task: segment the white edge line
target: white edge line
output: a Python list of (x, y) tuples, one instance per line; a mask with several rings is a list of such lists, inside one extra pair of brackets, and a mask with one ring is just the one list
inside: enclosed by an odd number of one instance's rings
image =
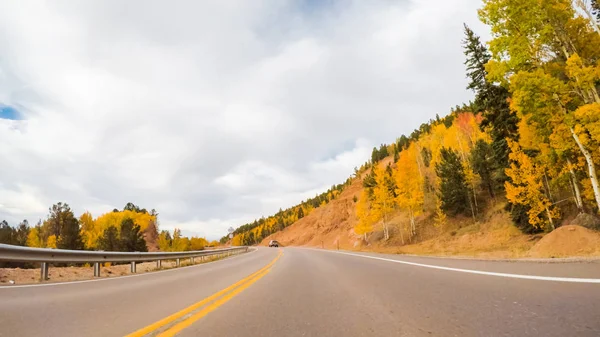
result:
[[(168, 272), (176, 271), (188, 268), (204, 266), (208, 264), (226, 260), (227, 259), (221, 259), (187, 266), (171, 268), (166, 270), (152, 271), (131, 275), (120, 276), (114, 277), (108, 277), (97, 279), (86, 280), (70, 281), (59, 282), (53, 283), (31, 284), (17, 285), (10, 285), (0, 286), (0, 291), (3, 289), (29, 288), (38, 287), (56, 286), (95, 282), (115, 280), (137, 277), (152, 275), (161, 273)], [(257, 251), (257, 249), (253, 249), (247, 254)], [(237, 256), (246, 255), (244, 254), (240, 254)]]
[(447, 267), (432, 265), (410, 262), (379, 257), (350, 253), (325, 250), (318, 250), (321, 251), (335, 253), (359, 257), (384, 261), (397, 263), (421, 267), (442, 270), (467, 273), (474, 274), (492, 276), (511, 278), (522, 279), (562, 282), (579, 283), (585, 283), (600, 284), (600, 279), (584, 278), (555, 277), (515, 274), (491, 272), (482, 271)]

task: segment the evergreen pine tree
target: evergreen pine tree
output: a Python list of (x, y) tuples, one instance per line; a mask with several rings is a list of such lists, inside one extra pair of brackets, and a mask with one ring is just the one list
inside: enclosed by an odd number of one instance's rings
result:
[(474, 104), (476, 113), (481, 111), (483, 118), (481, 125), (482, 129), (488, 129), (492, 139), (492, 147), (499, 172), (502, 176), (505, 168), (509, 167), (508, 155), (510, 151), (506, 139), (517, 139), (518, 135), (518, 117), (510, 111), (509, 102), (508, 104), (509, 93), (506, 88), (489, 83), (486, 79), (487, 73), (485, 66), (491, 57), (490, 53), (477, 35), (465, 24), (465, 39), (463, 42), (464, 52), (467, 58), (465, 62), (467, 72), (467, 76), (471, 79), (467, 88), (475, 91), (476, 95)]
[(48, 227), (50, 235), (54, 235), (57, 239), (56, 247), (61, 249), (80, 250), (84, 248), (83, 240), (81, 236), (79, 222), (73, 213), (68, 204), (59, 202), (49, 209), (50, 213), (46, 225)]
[(473, 170), (480, 176), (482, 184), (486, 187), (490, 195), (490, 197), (495, 198), (495, 186), (493, 174), (495, 164), (490, 144), (482, 140), (478, 140), (472, 150), (470, 161), (473, 167)]
[(388, 155), (388, 150), (386, 145), (385, 144), (381, 144), (379, 149), (378, 154), (379, 155), (378, 160), (381, 160), (387, 157)]
[(450, 215), (454, 215), (468, 211), (469, 199), (468, 188), (466, 183), (466, 179), (463, 166), (457, 153), (450, 149), (442, 148), (440, 152), (441, 156), (441, 162), (437, 164), (435, 169), (437, 175), (440, 179), (440, 192), (439, 196), (442, 202), (441, 207), (444, 212)]
[(27, 239), (30, 231), (30, 227), (27, 220), (23, 220), (15, 231), (15, 244), (19, 245), (20, 246), (26, 246), (27, 244)]
[(4, 220), (0, 222), (0, 243), (7, 244), (15, 244), (14, 236), (14, 229)]
[(390, 195), (394, 198), (397, 196), (396, 193), (396, 188), (397, 188), (395, 180), (393, 176), (393, 171), (390, 164), (388, 164), (386, 168), (385, 173), (384, 181)]
[(135, 224), (133, 220), (129, 218), (125, 218), (121, 223), (120, 235), (119, 244), (120, 251), (133, 252), (135, 251), (146, 252), (147, 250), (146, 244), (141, 231), (139, 225)]
[(298, 214), (298, 219), (300, 219), (304, 217), (304, 212), (302, 207), (299, 207)]
[(113, 226), (110, 226), (104, 230), (103, 235), (99, 238), (98, 243), (98, 249), (105, 251), (119, 251), (119, 243), (118, 232), (117, 228)]
[(376, 163), (379, 161), (379, 152), (377, 148), (375, 146), (372, 151), (371, 159), (371, 163), (375, 164)]
[(407, 147), (409, 143), (409, 139), (404, 135), (402, 135), (397, 141), (397, 147), (399, 152), (403, 150)]

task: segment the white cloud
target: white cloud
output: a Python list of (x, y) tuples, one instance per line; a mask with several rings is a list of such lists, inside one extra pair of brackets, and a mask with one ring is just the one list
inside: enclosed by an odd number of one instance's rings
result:
[(175, 4), (159, 1), (56, 1), (46, 2), (2, 1), (0, 7), (0, 104), (17, 107), (27, 120), (17, 122), (0, 120), (0, 218), (15, 224), (26, 216), (31, 222), (45, 216), (48, 205), (66, 200), (78, 214), (88, 209), (95, 215), (122, 207), (128, 201), (159, 211), (163, 228), (181, 227), (189, 233), (203, 233), (213, 239), (226, 233), (226, 229), (296, 203), (344, 180), (369, 157), (372, 145), (390, 142), (436, 115), (448, 113), (450, 107), (468, 100), (461, 45), (463, 21), (487, 37), (475, 15), (480, 0), (342, 2), (335, 4), (295, 1), (182, 1)]

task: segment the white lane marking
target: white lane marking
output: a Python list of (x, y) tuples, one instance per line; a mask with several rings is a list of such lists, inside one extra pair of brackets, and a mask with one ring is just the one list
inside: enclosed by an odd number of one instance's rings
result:
[[(177, 267), (165, 270), (155, 271), (151, 271), (143, 273), (132, 275), (121, 276), (87, 280), (71, 281), (58, 282), (54, 283), (31, 284), (19, 285), (12, 285), (0, 286), (0, 291), (3, 289), (28, 288), (37, 287), (55, 286), (77, 284), (81, 283), (98, 282), (103, 281), (118, 280), (128, 278), (136, 277), (145, 276), (168, 272), (176, 271), (188, 268), (204, 266), (208, 264), (223, 261), (225, 260), (223, 259), (218, 260), (181, 267)], [(248, 254), (257, 251), (257, 249), (252, 249)], [(237, 256), (242, 256), (247, 254), (240, 254)]]
[(587, 283), (600, 284), (600, 279), (582, 278), (556, 277), (515, 274), (482, 271), (447, 267), (432, 265), (411, 262), (371, 256), (352, 253), (340, 252), (335, 251), (319, 250), (323, 251), (347, 255), (384, 261), (397, 263), (421, 267), (442, 270), (467, 273), (474, 274), (492, 276), (511, 278), (536, 280), (561, 282), (582, 283)]

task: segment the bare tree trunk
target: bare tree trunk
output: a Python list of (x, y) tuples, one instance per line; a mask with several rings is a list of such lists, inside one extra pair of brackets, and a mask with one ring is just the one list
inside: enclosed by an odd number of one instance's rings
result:
[(575, 198), (576, 205), (578, 209), (579, 213), (583, 213), (578, 200), (577, 199), (577, 194), (575, 190), (575, 186), (574, 183), (575, 183), (572, 178), (573, 177), (569, 177), (569, 181), (571, 189), (571, 193), (572, 193), (574, 200)]
[(550, 225), (552, 230), (556, 229), (555, 228), (550, 212), (548, 208), (546, 206), (546, 211), (548, 219), (549, 219)]
[(469, 206), (471, 210), (473, 219), (476, 220), (476, 219), (473, 203), (468, 192), (467, 193), (468, 200), (469, 202)]
[(421, 158), (420, 148), (417, 144), (417, 152), (416, 159), (418, 167), (419, 174), (422, 179), (423, 177), (423, 175), (420, 161), (419, 160), (420, 156)]
[(386, 240), (387, 241), (389, 237), (388, 234), (387, 224), (386, 221), (385, 216), (384, 214), (383, 228), (384, 240)]
[(408, 212), (409, 218), (409, 222), (410, 236), (412, 237), (414, 234), (413, 235), (412, 219), (412, 213), (409, 207)]
[[(591, 154), (580, 141), (579, 136), (575, 132), (573, 128), (569, 124), (569, 130), (574, 140), (579, 148), (581, 153), (583, 154), (587, 164), (589, 176), (594, 194), (595, 199), (598, 210), (600, 213), (600, 186), (596, 173), (595, 165)], [(555, 93), (555, 98), (562, 109), (564, 114), (567, 115), (566, 109), (558, 99), (558, 97)]]
[(600, 34), (600, 28), (594, 17), (590, 11), (586, 3), (582, 0), (575, 0), (575, 4), (585, 13), (589, 20), (592, 26), (597, 33)]
[[(384, 239), (387, 241), (389, 238), (389, 233), (387, 223), (387, 214), (388, 213), (384, 212), (383, 217), (383, 225)], [(387, 206), (386, 207), (386, 203), (384, 200), (384, 210), (385, 210)]]
[(476, 188), (474, 183), (472, 183), (473, 194), (474, 198), (473, 197), (475, 209), (475, 214), (478, 215), (478, 207), (476, 195)]
[(598, 209), (600, 212), (600, 187), (596, 173), (595, 165), (593, 161), (592, 157), (589, 151), (584, 147), (576, 133), (574, 131), (572, 127), (568, 127), (571, 133), (580, 150), (585, 157), (588, 168), (588, 172), (591, 182), (594, 194)]
[(548, 196), (551, 202), (553, 203), (554, 201), (551, 193), (550, 188), (548, 181), (546, 172), (544, 171), (545, 188)]
[(402, 225), (400, 225), (400, 230), (399, 228), (401, 239), (402, 245), (404, 245), (404, 241), (403, 234)]
[(578, 184), (577, 178), (574, 170), (573, 169), (571, 161), (567, 158), (567, 163), (569, 166), (570, 175), (571, 179), (570, 178), (571, 182), (577, 207), (580, 213), (584, 212), (583, 206), (583, 202), (581, 196), (580, 190)]

